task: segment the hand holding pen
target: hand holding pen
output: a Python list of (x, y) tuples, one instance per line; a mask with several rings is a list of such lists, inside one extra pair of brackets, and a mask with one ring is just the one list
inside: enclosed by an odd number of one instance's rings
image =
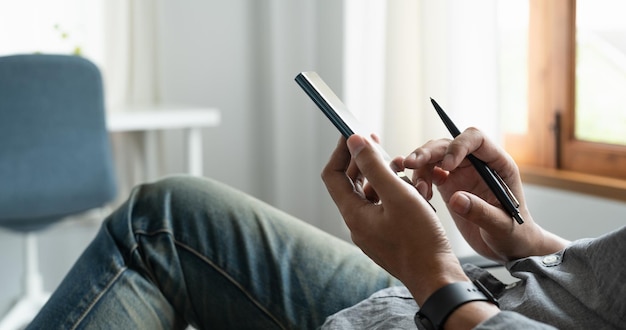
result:
[[(444, 138), (427, 141), (399, 162), (403, 169), (411, 170), (413, 180), (420, 194), (430, 199), (434, 192), (435, 187), (449, 211), (456, 226), (464, 238), (475, 251), (489, 259), (505, 262), (529, 256), (550, 254), (562, 249), (568, 242), (542, 228), (534, 220), (525, 199), (519, 169), (510, 155), (499, 145), (490, 139), (477, 128), (469, 128), (453, 139)], [(525, 224), (521, 225), (511, 219), (513, 215), (506, 210), (467, 157), (470, 153), (487, 164), (503, 179), (521, 205), (517, 209)]]
[[(503, 179), (492, 169), (484, 162), (469, 153), (466, 157), (471, 163), (500, 203), (506, 212), (510, 214), (512, 218), (516, 220), (519, 224), (523, 224), (524, 220), (519, 211), (519, 202)], [(457, 137), (460, 133), (459, 129), (455, 125), (452, 121), (434, 99), (431, 98), (431, 102), (438, 114), (453, 137)]]

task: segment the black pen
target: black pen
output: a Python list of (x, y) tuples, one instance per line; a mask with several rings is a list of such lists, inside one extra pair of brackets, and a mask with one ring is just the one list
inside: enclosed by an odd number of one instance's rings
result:
[[(467, 157), (472, 164), (494, 194), (502, 206), (519, 224), (523, 224), (524, 221), (519, 211), (519, 203), (508, 186), (500, 176), (484, 162), (471, 154), (468, 154)], [(431, 98), (431, 102), (438, 114), (453, 137), (456, 137), (461, 133), (452, 121), (434, 99)]]

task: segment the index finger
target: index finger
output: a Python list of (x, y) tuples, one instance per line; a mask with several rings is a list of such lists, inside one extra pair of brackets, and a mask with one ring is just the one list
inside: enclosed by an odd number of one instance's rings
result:
[(507, 153), (496, 144), (485, 136), (480, 130), (470, 127), (451, 141), (447, 148), (446, 153), (442, 161), (441, 167), (446, 170), (454, 170), (464, 160), (467, 155), (472, 154), (498, 171), (505, 169), (507, 163), (511, 163)]

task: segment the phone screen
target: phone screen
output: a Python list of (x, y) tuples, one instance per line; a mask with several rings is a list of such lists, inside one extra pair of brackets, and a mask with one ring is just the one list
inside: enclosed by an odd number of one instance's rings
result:
[[(366, 132), (355, 116), (351, 113), (345, 105), (322, 79), (316, 72), (302, 72), (297, 75), (295, 80), (345, 138), (347, 138), (355, 133), (367, 138), (370, 137), (371, 132)], [(383, 156), (386, 161), (391, 161), (391, 157), (387, 153), (378, 143), (372, 143)]]

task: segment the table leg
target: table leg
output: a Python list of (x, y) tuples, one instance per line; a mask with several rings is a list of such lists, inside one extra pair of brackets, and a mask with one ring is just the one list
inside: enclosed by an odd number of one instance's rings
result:
[(144, 161), (145, 175), (144, 180), (149, 181), (155, 179), (157, 176), (157, 167), (158, 163), (157, 156), (157, 132), (153, 130), (148, 130), (143, 132), (144, 146)]
[(186, 129), (187, 139), (188, 167), (188, 171), (191, 175), (198, 176), (203, 176), (203, 161), (202, 138), (202, 130), (198, 127)]

